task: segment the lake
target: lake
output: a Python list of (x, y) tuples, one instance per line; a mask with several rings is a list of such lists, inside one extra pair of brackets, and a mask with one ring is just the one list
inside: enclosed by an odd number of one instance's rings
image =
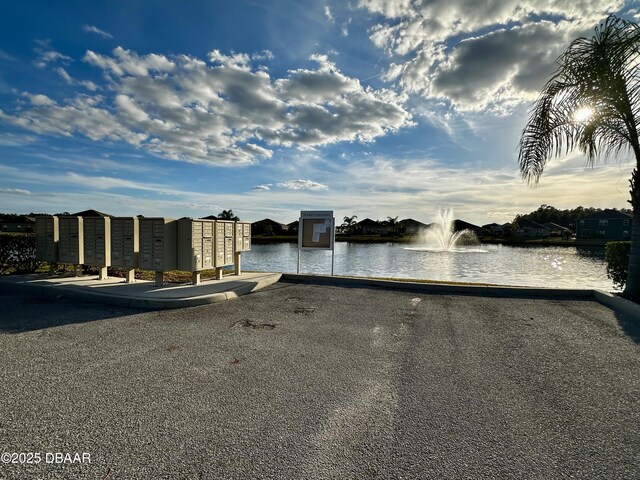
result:
[[(334, 274), (341, 275), (406, 278), (538, 287), (599, 289), (607, 291), (615, 290), (611, 281), (607, 277), (603, 248), (557, 247), (522, 247), (502, 245), (484, 245), (462, 248), (455, 252), (439, 252), (422, 250), (417, 246), (389, 243), (364, 244), (360, 243), (336, 242)], [(242, 266), (245, 270), (295, 273), (297, 268), (298, 244), (286, 243), (252, 245), (251, 251), (243, 254)], [(302, 251), (300, 273), (331, 274), (331, 251)]]

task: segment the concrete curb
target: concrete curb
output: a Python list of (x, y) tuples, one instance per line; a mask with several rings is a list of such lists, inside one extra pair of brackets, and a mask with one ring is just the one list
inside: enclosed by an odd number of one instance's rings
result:
[(636, 319), (640, 321), (640, 305), (621, 297), (619, 297), (610, 293), (598, 290), (593, 290), (593, 297), (600, 303), (612, 309)]
[(419, 293), (436, 294), (453, 294), (495, 297), (526, 298), (553, 298), (557, 297), (586, 298), (593, 296), (593, 290), (577, 289), (554, 289), (527, 287), (443, 284), (370, 279), (358, 277), (336, 277), (322, 275), (300, 274), (282, 274), (282, 280), (291, 282), (346, 287), (363, 287), (410, 291)]

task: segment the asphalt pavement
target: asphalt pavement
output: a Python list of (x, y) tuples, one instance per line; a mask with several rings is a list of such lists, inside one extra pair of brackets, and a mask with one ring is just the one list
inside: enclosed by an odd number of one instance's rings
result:
[(26, 454), (0, 458), (0, 478), (238, 478), (335, 479), (526, 478), (588, 478), (627, 479), (640, 477), (640, 327), (637, 322), (590, 299), (538, 299), (440, 295), (373, 289), (280, 283), (228, 302), (173, 310), (151, 311), (93, 303), (57, 295), (42, 296), (0, 289), (0, 453)]

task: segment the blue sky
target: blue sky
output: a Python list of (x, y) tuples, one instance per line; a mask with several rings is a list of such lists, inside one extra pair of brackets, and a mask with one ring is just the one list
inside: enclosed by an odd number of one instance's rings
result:
[(574, 0), (515, 2), (482, 1), (471, 11), (463, 0), (410, 0), (178, 2), (119, 2), (4, 2), (0, 10), (0, 210), (6, 212), (62, 212), (92, 208), (118, 215), (206, 216), (231, 208), (245, 221), (267, 217), (290, 223), (302, 209), (334, 209), (337, 219), (355, 214), (360, 218), (412, 217), (430, 223), (438, 207), (453, 207), (457, 217), (477, 224), (505, 222), (547, 203), (563, 209), (578, 206), (625, 207), (632, 164), (626, 156), (585, 169), (585, 158), (578, 153), (552, 160), (536, 189), (522, 183), (517, 168), (516, 147), (530, 107), (562, 50), (577, 36), (588, 35), (609, 12), (638, 20), (638, 2)]

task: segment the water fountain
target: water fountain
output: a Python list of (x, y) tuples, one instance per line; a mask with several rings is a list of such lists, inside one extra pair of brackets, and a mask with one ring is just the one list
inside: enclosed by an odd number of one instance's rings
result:
[(437, 214), (437, 221), (425, 233), (424, 238), (426, 246), (443, 251), (451, 251), (454, 249), (456, 242), (466, 231), (454, 232), (453, 215), (453, 210), (439, 208)]
[(437, 219), (435, 223), (420, 236), (419, 247), (407, 247), (408, 250), (428, 251), (439, 252), (459, 252), (466, 251), (484, 252), (484, 250), (471, 250), (460, 247), (460, 239), (467, 239), (467, 243), (471, 239), (474, 244), (478, 243), (473, 232), (468, 230), (454, 231), (453, 211), (451, 208), (445, 209), (439, 208), (437, 212)]

